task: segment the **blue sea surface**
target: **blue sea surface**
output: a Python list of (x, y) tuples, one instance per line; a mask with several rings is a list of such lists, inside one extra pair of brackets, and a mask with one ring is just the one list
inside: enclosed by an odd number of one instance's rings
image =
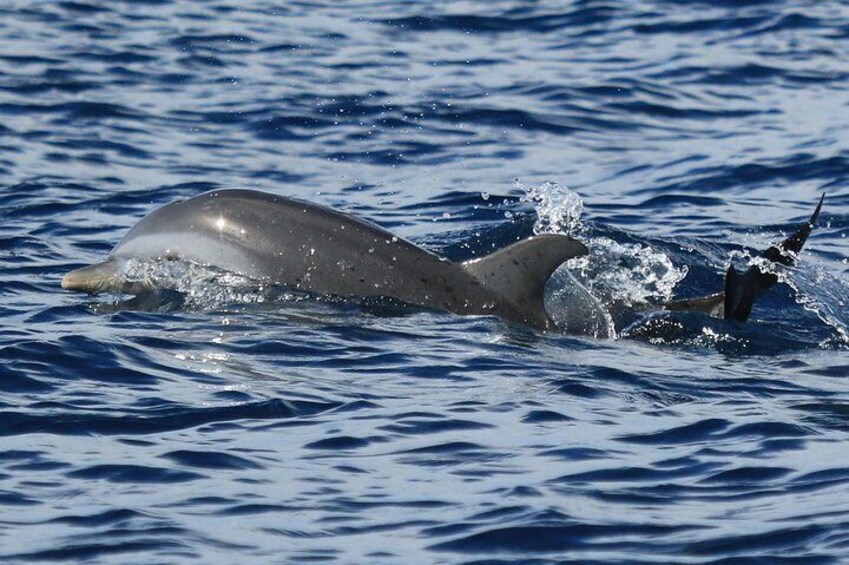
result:
[[(849, 553), (849, 4), (823, 1), (574, 0), (360, 1), (10, 1), (0, 8), (0, 563), (577, 563), (808, 564), (846, 563)], [(60, 290), (65, 272), (102, 260), (132, 225), (162, 204), (224, 188), (250, 188), (307, 199), (361, 216), (450, 259), (466, 259), (543, 230), (572, 233), (588, 242), (592, 258), (568, 269), (608, 309), (720, 291), (728, 263), (741, 265), (803, 224), (824, 192), (823, 213), (799, 261), (760, 302), (746, 325), (685, 312), (636, 314), (610, 332), (540, 333), (488, 317), (464, 317), (427, 310), (287, 299), (287, 295), (183, 273), (180, 308), (128, 309), (112, 296), (89, 297)], [(571, 280), (561, 271), (546, 304), (557, 311)]]

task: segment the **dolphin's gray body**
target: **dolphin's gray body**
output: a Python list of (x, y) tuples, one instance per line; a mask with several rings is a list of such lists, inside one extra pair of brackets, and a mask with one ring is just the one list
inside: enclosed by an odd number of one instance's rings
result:
[(64, 289), (93, 293), (106, 292), (143, 293), (146, 285), (126, 280), (121, 270), (128, 259), (180, 259), (213, 266), (259, 280), (322, 295), (363, 298), (384, 297), (419, 306), (470, 315), (492, 315), (547, 331), (556, 327), (543, 308), (543, 291), (552, 272), (566, 260), (588, 253), (584, 244), (564, 235), (543, 235), (525, 239), (480, 259), (460, 263), (451, 262), (398, 237), (380, 227), (320, 205), (252, 190), (219, 190), (159, 208), (136, 224), (113, 250), (105, 262), (72, 271), (61, 281)]

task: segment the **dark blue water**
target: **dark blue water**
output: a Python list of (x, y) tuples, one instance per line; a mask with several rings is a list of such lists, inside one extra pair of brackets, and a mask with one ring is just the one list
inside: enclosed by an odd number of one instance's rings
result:
[[(833, 2), (574, 1), (148, 2), (14, 2), (0, 9), (0, 560), (105, 563), (837, 563), (849, 556), (849, 245), (849, 7)], [(93, 298), (61, 292), (58, 280), (70, 269), (101, 260), (129, 227), (157, 206), (216, 188), (247, 187), (305, 198), (369, 218), (453, 259), (504, 244), (556, 220), (565, 195), (584, 201), (579, 231), (594, 249), (594, 259), (575, 271), (608, 304), (719, 291), (726, 265), (783, 238), (808, 216), (821, 192), (827, 193), (823, 214), (797, 269), (788, 269), (745, 326), (689, 314), (640, 317), (617, 328), (617, 338), (539, 334), (487, 318), (465, 318), (437, 312), (294, 301), (192, 283), (198, 298), (170, 311), (124, 310), (110, 297)]]

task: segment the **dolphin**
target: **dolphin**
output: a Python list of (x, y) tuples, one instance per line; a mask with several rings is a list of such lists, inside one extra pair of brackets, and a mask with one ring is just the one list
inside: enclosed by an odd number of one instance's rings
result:
[[(564, 234), (537, 235), (517, 242), (484, 257), (454, 263), (398, 237), (375, 224), (314, 203), (253, 190), (233, 189), (214, 191), (163, 206), (145, 217), (112, 249), (106, 261), (72, 271), (61, 280), (63, 289), (94, 294), (102, 292), (123, 293), (140, 296), (156, 289), (151, 281), (129, 280), (124, 273), (125, 264), (131, 259), (182, 260), (198, 263), (311, 294), (356, 299), (380, 298), (463, 315), (490, 315), (545, 331), (559, 329), (544, 309), (544, 290), (551, 275), (563, 262), (588, 254), (586, 245)], [(742, 274), (732, 266), (726, 272), (724, 291), (705, 296), (675, 300), (648, 307), (670, 311), (691, 311), (736, 321), (747, 321), (754, 303), (779, 280), (775, 274), (755, 264)], [(824, 194), (809, 220), (784, 241), (761, 254), (766, 261), (792, 266), (818, 219), (824, 199)], [(573, 280), (577, 314), (594, 311), (595, 299)]]
[(104, 292), (140, 295), (151, 289), (149, 282), (127, 280), (122, 271), (129, 259), (182, 260), (212, 266), (255, 279), (314, 294), (358, 299), (388, 298), (412, 305), (466, 315), (490, 315), (545, 331), (557, 329), (542, 303), (548, 277), (565, 261), (589, 253), (586, 245), (566, 235), (551, 234), (529, 237), (486, 256), (463, 262), (452, 262), (396, 236), (373, 223), (306, 201), (252, 190), (236, 189), (214, 191), (158, 208), (138, 222), (112, 250), (106, 261), (69, 272), (62, 280), (63, 289), (94, 294)]

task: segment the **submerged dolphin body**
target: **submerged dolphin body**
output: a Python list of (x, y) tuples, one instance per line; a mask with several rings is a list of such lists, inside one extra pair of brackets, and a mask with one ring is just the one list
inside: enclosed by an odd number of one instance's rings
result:
[(517, 242), (487, 256), (461, 263), (451, 262), (398, 237), (373, 224), (320, 205), (252, 190), (219, 190), (158, 208), (135, 225), (110, 253), (107, 261), (67, 273), (61, 282), (64, 289), (89, 293), (118, 292), (140, 295), (150, 288), (143, 282), (128, 281), (121, 270), (129, 259), (180, 259), (213, 266), (252, 278), (312, 293), (352, 298), (380, 297), (398, 300), (404, 303), (467, 315), (493, 315), (542, 330), (553, 330), (556, 326), (543, 307), (543, 294), (550, 275), (563, 261), (589, 253), (583, 244), (565, 235), (540, 235)]

